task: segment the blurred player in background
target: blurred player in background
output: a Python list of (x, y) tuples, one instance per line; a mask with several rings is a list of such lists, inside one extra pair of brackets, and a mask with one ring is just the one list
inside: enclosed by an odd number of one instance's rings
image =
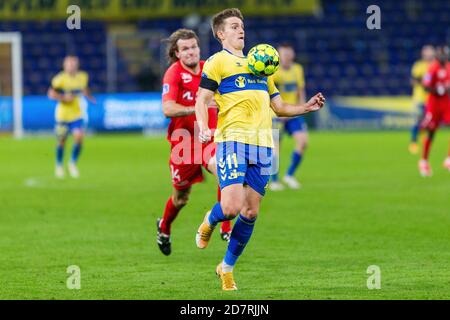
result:
[(427, 98), (427, 93), (424, 88), (422, 82), (430, 64), (435, 58), (435, 50), (433, 46), (429, 45), (425, 45), (422, 49), (421, 54), (421, 59), (414, 63), (411, 72), (411, 82), (413, 89), (413, 94), (412, 96), (415, 109), (418, 115), (416, 123), (411, 130), (411, 139), (409, 147), (409, 151), (413, 154), (417, 154), (418, 150), (418, 145), (417, 143), (420, 126), (421, 123), (425, 114), (425, 102)]
[(58, 139), (56, 154), (56, 167), (55, 174), (57, 178), (64, 178), (65, 174), (63, 163), (64, 149), (68, 135), (72, 132), (74, 139), (74, 143), (71, 158), (68, 166), (71, 177), (75, 178), (79, 178), (79, 171), (77, 165), (83, 142), (83, 113), (81, 105), (81, 98), (83, 94), (86, 97), (93, 103), (95, 103), (95, 98), (91, 96), (88, 86), (88, 73), (79, 70), (79, 59), (75, 56), (70, 55), (65, 57), (63, 64), (63, 71), (57, 74), (51, 81), (51, 86), (48, 91), (48, 98), (58, 101), (55, 116), (56, 123), (55, 130)]
[[(157, 243), (162, 253), (169, 256), (171, 252), (171, 226), (181, 209), (187, 204), (193, 183), (203, 182), (202, 166), (211, 173), (216, 174), (216, 167), (214, 159), (215, 147), (213, 142), (207, 145), (200, 144), (196, 139), (195, 126), (196, 119), (194, 106), (203, 66), (204, 61), (200, 61), (200, 53), (199, 40), (194, 31), (186, 29), (178, 29), (168, 39), (167, 53), (170, 65), (163, 78), (163, 89), (162, 93), (163, 109), (165, 116), (171, 118), (167, 138), (171, 145), (170, 167), (173, 187), (173, 191), (166, 204), (163, 217), (157, 219)], [(212, 106), (208, 109), (211, 128), (216, 128), (217, 122), (217, 108)], [(231, 229), (229, 221), (222, 225), (221, 238), (228, 241)], [(220, 200), (220, 189), (217, 194)]]
[[(273, 77), (276, 86), (280, 92), (283, 101), (294, 105), (305, 103), (305, 84), (303, 67), (294, 61), (295, 57), (294, 47), (286, 43), (279, 45), (278, 50), (280, 57), (280, 67)], [(297, 189), (301, 186), (294, 175), (301, 163), (308, 140), (307, 127), (304, 118), (301, 116), (294, 118), (274, 118), (274, 128), (280, 128), (280, 140), (274, 138), (274, 149), (273, 164), (276, 169), (278, 167), (279, 157), (277, 153), (279, 149), (278, 143), (281, 143), (282, 135), (284, 131), (294, 138), (295, 142), (295, 147), (291, 156), (291, 162), (286, 174), (283, 178), (283, 182), (290, 188)], [(285, 186), (278, 180), (278, 171), (272, 175), (269, 188), (274, 191), (283, 190)]]
[(202, 78), (195, 108), (200, 131), (199, 136), (201, 142), (207, 143), (213, 138), (209, 125), (208, 106), (214, 97), (219, 108), (218, 125), (215, 135), (217, 150), (216, 154), (222, 198), (206, 215), (197, 232), (196, 243), (198, 248), (203, 249), (207, 247), (214, 229), (217, 223), (238, 217), (232, 231), (230, 240), (224, 259), (216, 266), (216, 273), (221, 280), (223, 290), (238, 290), (233, 275), (233, 269), (235, 264), (251, 237), (259, 210), (260, 204), (270, 177), (273, 142), (272, 133), (272, 117), (271, 108), (279, 116), (292, 117), (320, 109), (324, 103), (324, 97), (319, 93), (304, 105), (292, 105), (283, 103), (272, 77), (259, 78), (249, 73), (247, 57), (243, 54), (245, 32), (242, 14), (237, 8), (223, 10), (212, 18), (213, 35), (221, 43), (223, 50), (213, 55), (205, 62)]
[[(422, 176), (426, 177), (432, 175), (432, 171), (428, 161), (431, 145), (436, 131), (441, 123), (450, 124), (450, 74), (449, 49), (447, 46), (436, 47), (436, 58), (429, 68), (423, 80), (424, 89), (429, 93), (426, 104), (426, 113), (422, 122), (422, 127), (427, 130), (428, 134), (425, 138), (424, 142), (422, 158), (419, 162), (419, 171)], [(450, 171), (450, 144), (448, 155), (444, 162), (444, 167)]]

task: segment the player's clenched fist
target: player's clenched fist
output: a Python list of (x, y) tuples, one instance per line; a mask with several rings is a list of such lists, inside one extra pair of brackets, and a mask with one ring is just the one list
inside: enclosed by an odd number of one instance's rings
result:
[(323, 93), (318, 93), (314, 96), (307, 102), (306, 107), (306, 111), (310, 112), (312, 111), (316, 111), (323, 107), (323, 106), (325, 102), (325, 97), (321, 94)]
[(206, 143), (210, 141), (211, 139), (211, 130), (208, 128), (204, 129), (200, 129), (199, 138), (200, 142), (202, 143)]

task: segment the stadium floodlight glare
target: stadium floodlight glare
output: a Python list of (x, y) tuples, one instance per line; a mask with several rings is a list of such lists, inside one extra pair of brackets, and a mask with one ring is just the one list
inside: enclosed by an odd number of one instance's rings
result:
[(15, 138), (21, 138), (23, 135), (22, 110), (23, 83), (22, 76), (22, 37), (20, 32), (0, 32), (0, 43), (7, 43), (11, 44), (11, 53), (12, 75), (12, 85), (13, 107), (13, 133)]

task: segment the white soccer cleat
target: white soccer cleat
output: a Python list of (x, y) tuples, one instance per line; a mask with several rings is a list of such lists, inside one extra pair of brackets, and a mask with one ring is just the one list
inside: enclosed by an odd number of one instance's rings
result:
[(75, 178), (79, 178), (79, 171), (75, 163), (70, 162), (68, 166), (69, 172), (71, 177), (77, 179)]
[(450, 156), (448, 156), (445, 160), (443, 165), (445, 169), (447, 169), (450, 173)]
[(284, 185), (281, 183), (277, 181), (275, 182), (271, 182), (269, 185), (269, 190), (274, 191), (281, 191), (285, 189)]
[(294, 189), (298, 189), (302, 186), (301, 185), (296, 178), (292, 176), (286, 175), (285, 177), (284, 175), (283, 181), (289, 188)]
[(62, 165), (57, 165), (55, 168), (55, 174), (56, 178), (61, 179), (63, 179), (65, 177), (65, 173), (64, 168)]
[(422, 177), (431, 177), (432, 175), (432, 171), (430, 166), (427, 160), (421, 159), (419, 162), (419, 172)]

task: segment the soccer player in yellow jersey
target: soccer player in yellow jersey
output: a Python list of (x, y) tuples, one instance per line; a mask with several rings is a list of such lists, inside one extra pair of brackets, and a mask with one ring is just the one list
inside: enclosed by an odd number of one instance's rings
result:
[(196, 243), (199, 248), (206, 248), (217, 222), (238, 218), (233, 228), (225, 257), (216, 268), (216, 274), (221, 278), (223, 290), (237, 290), (233, 275), (233, 267), (250, 239), (259, 210), (260, 203), (264, 194), (270, 175), (273, 143), (272, 134), (272, 109), (279, 116), (292, 117), (321, 109), (325, 100), (321, 93), (317, 94), (303, 105), (291, 105), (283, 102), (271, 77), (258, 77), (250, 73), (246, 56), (243, 52), (245, 35), (243, 17), (238, 8), (223, 10), (212, 18), (212, 28), (214, 36), (223, 45), (223, 50), (210, 57), (204, 64), (203, 73), (195, 107), (196, 117), (199, 127), (199, 140), (206, 144), (211, 138), (211, 131), (208, 125), (208, 107), (213, 96), (219, 108), (217, 129), (213, 138), (217, 146), (216, 154), (217, 168), (222, 195), (221, 201), (215, 204), (212, 210), (208, 211), (197, 232)]
[[(276, 86), (279, 90), (283, 101), (292, 104), (305, 104), (305, 84), (303, 67), (294, 61), (295, 57), (294, 47), (286, 43), (279, 45), (278, 50), (280, 57), (280, 67), (273, 77)], [(293, 118), (274, 118), (274, 125), (280, 129), (280, 141), (281, 141), (283, 130), (295, 139), (295, 148), (292, 153), (290, 165), (282, 181), (290, 188), (298, 189), (300, 184), (294, 175), (301, 163), (308, 141), (307, 127), (304, 118), (302, 116)], [(278, 180), (278, 171), (272, 175), (269, 188), (274, 191), (283, 190), (285, 186)], [(273, 160), (276, 169), (279, 156), (276, 152), (280, 147), (276, 145), (274, 149), (274, 153)], [(274, 139), (274, 143), (278, 145), (278, 139)]]
[(414, 105), (417, 111), (418, 115), (417, 121), (411, 130), (411, 139), (409, 147), (409, 151), (413, 154), (417, 154), (418, 150), (418, 145), (417, 141), (420, 128), (420, 123), (422, 122), (425, 112), (425, 102), (428, 95), (423, 86), (422, 82), (423, 78), (427, 71), (430, 64), (434, 59), (435, 55), (435, 50), (433, 46), (429, 45), (425, 45), (422, 49), (421, 54), (421, 60), (416, 61), (413, 65), (411, 72), (411, 84), (413, 88), (413, 92), (412, 96)]
[(95, 99), (91, 95), (88, 88), (88, 74), (79, 70), (79, 59), (75, 56), (68, 56), (64, 58), (63, 68), (64, 70), (56, 75), (51, 82), (51, 86), (48, 91), (48, 98), (58, 101), (55, 116), (55, 131), (57, 138), (56, 165), (55, 174), (57, 178), (63, 178), (65, 174), (63, 166), (63, 161), (64, 147), (69, 133), (72, 133), (74, 137), (74, 142), (71, 159), (68, 166), (70, 175), (74, 178), (79, 178), (79, 172), (76, 164), (80, 154), (83, 140), (83, 126), (82, 111), (80, 103), (80, 99), (82, 95), (86, 96), (91, 102), (95, 103)]

